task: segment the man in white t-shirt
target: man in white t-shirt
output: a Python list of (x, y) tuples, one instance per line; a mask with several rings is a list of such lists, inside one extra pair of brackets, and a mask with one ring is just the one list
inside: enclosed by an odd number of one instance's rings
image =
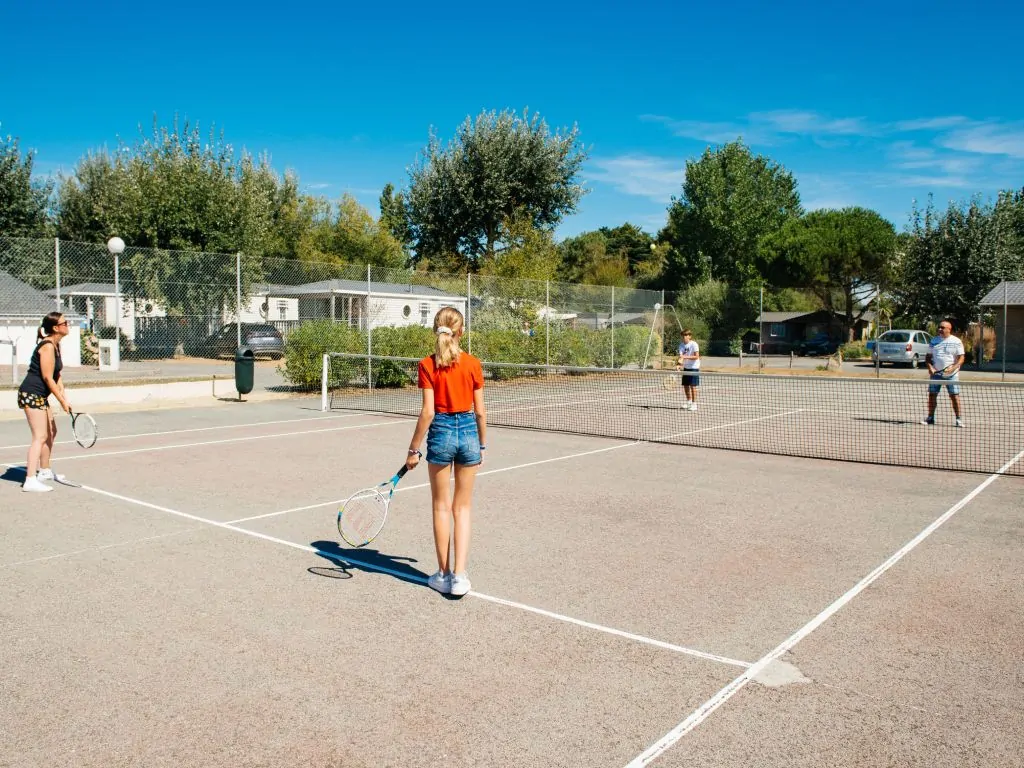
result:
[(958, 373), (965, 360), (965, 350), (961, 340), (952, 334), (952, 325), (950, 321), (944, 320), (939, 324), (938, 335), (932, 339), (926, 361), (931, 380), (928, 389), (928, 416), (921, 424), (934, 425), (938, 395), (944, 382), (947, 389), (955, 416), (955, 427), (963, 427), (959, 394)]
[(683, 371), (682, 383), (687, 402), (683, 409), (697, 411), (697, 394), (700, 383), (700, 355), (698, 343), (692, 339), (692, 332), (688, 329), (683, 329), (681, 336), (681, 342), (678, 347), (678, 359), (676, 368)]

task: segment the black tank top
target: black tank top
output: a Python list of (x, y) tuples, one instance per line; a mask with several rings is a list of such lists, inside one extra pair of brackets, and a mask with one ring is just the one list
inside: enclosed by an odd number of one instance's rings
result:
[(59, 346), (50, 339), (43, 339), (37, 345), (31, 358), (26, 376), (21, 386), (21, 391), (42, 396), (48, 396), (50, 391), (41, 374), (39, 351), (43, 344), (52, 343), (55, 351), (55, 356), (53, 377), (54, 381), (58, 381), (63, 367)]

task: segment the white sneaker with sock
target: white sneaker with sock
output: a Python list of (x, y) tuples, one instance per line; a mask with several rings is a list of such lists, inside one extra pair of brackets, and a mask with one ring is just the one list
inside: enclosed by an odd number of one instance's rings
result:
[(956, 418), (955, 423), (955, 427), (961, 428), (965, 427), (962, 419), (960, 418)]
[(36, 478), (42, 481), (50, 480), (54, 480), (58, 482), (62, 482), (66, 480), (65, 476), (54, 472), (51, 468), (40, 468), (36, 474)]
[(451, 579), (450, 575), (439, 570), (427, 578), (427, 585), (432, 589), (442, 594), (450, 594), (451, 590)]
[(450, 578), (450, 594), (457, 596), (461, 596), (467, 594), (471, 589), (471, 583), (466, 573), (460, 574), (452, 574)]
[(25, 481), (22, 487), (23, 492), (34, 492), (38, 493), (43, 492), (50, 492), (54, 490), (52, 487), (45, 484), (37, 477), (28, 477)]

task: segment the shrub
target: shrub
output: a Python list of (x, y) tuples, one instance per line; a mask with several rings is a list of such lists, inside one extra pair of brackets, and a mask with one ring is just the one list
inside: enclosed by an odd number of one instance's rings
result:
[(323, 354), (330, 352), (341, 352), (358, 353), (366, 351), (366, 337), (364, 333), (346, 324), (341, 324), (328, 320), (317, 320), (304, 323), (290, 333), (285, 343), (285, 360), (282, 371), (287, 380), (295, 386), (310, 388), (320, 387)]
[(864, 342), (850, 342), (841, 346), (840, 349), (843, 359), (863, 359), (870, 358), (871, 354)]

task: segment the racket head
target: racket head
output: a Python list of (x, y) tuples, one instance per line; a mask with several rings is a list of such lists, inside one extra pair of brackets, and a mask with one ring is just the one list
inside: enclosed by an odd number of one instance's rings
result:
[(683, 374), (679, 371), (675, 372), (662, 377), (662, 386), (667, 391), (672, 391), (680, 389), (681, 385), (681, 379)]
[(72, 415), (72, 430), (77, 443), (84, 448), (91, 448), (96, 442), (98, 435), (97, 429), (95, 421), (91, 415), (84, 413), (77, 413)]
[(354, 547), (361, 547), (373, 541), (381, 531), (387, 518), (389, 499), (381, 491), (380, 487), (363, 489), (354, 494), (339, 507), (337, 522), (338, 531), (345, 542)]

